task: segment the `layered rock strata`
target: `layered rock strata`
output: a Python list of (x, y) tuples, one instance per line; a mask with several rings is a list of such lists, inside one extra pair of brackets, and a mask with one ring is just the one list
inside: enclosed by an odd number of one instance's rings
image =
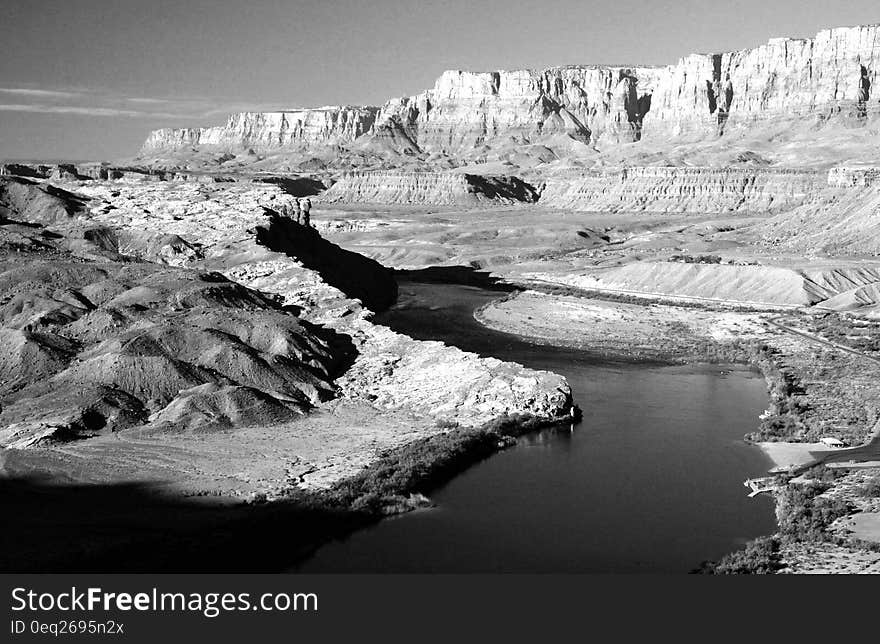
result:
[(557, 135), (598, 146), (643, 140), (665, 141), (671, 138), (710, 139), (736, 128), (747, 129), (762, 121), (803, 120), (812, 127), (840, 117), (853, 124), (876, 119), (880, 109), (877, 81), (880, 73), (880, 26), (873, 25), (822, 30), (811, 39), (775, 38), (759, 47), (731, 52), (688, 55), (670, 66), (568, 66), (537, 71), (521, 70), (478, 73), (459, 71), (445, 71), (431, 89), (414, 96), (392, 99), (380, 108), (325, 108), (292, 112), (234, 114), (224, 127), (160, 130), (151, 134), (143, 148), (142, 155), (203, 147), (233, 149), (301, 149), (330, 144), (351, 144), (355, 139), (373, 143), (375, 152), (390, 148), (410, 155), (422, 152), (460, 158), (486, 147), (534, 143)]
[(658, 70), (653, 68), (562, 67), (539, 71), (524, 70), (478, 73), (449, 70), (440, 76), (432, 89), (416, 96), (388, 101), (379, 113), (373, 134), (381, 136), (390, 130), (402, 131), (422, 149), (431, 152), (455, 153), (474, 148), (500, 136), (511, 137), (525, 143), (547, 135), (564, 134), (586, 142), (605, 134), (610, 138), (631, 141), (639, 138), (643, 119), (650, 109), (650, 101), (646, 98), (657, 79)]
[(144, 156), (166, 151), (199, 147), (230, 149), (252, 149), (262, 151), (280, 148), (308, 148), (349, 143), (371, 130), (379, 108), (366, 107), (328, 106), (320, 108), (275, 112), (254, 113), (250, 112), (232, 114), (223, 126), (203, 128), (163, 129), (152, 132), (144, 144), (141, 152)]
[(537, 190), (518, 178), (505, 176), (493, 177), (460, 173), (414, 172), (358, 172), (346, 174), (324, 194), (323, 199), (329, 202), (352, 202), (388, 204), (427, 204), (450, 205), (507, 204), (518, 202), (533, 202), (538, 200)]
[(541, 195), (541, 204), (548, 207), (595, 212), (697, 212), (702, 213), (736, 211), (761, 212), (789, 209), (804, 203), (824, 186), (827, 177), (816, 172), (775, 169), (739, 169), (648, 167), (640, 167), (549, 180)]

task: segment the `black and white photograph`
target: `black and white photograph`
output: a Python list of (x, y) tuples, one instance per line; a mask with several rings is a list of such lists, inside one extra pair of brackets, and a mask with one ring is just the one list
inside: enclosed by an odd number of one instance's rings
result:
[(0, 21), (0, 573), (270, 573), (281, 576), (391, 574), (826, 575), (880, 573), (880, 8), (875, 1), (436, 1), (2, 0)]

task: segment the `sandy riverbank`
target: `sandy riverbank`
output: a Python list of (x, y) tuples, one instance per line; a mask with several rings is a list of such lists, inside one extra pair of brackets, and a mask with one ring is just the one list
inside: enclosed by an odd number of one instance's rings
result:
[(827, 446), (820, 442), (804, 443), (782, 442), (761, 442), (757, 444), (774, 463), (774, 468), (786, 469), (791, 466), (798, 466), (807, 464), (816, 459), (810, 452), (828, 450)]
[(524, 291), (491, 303), (474, 313), (477, 320), (490, 328), (527, 337), (538, 341), (635, 359), (657, 359), (681, 362), (703, 359), (732, 357), (733, 345), (763, 336), (765, 327), (760, 314), (718, 311), (653, 303), (638, 304), (562, 295), (551, 295), (534, 291)]
[[(749, 341), (766, 340), (774, 331), (766, 326), (764, 314), (714, 310), (653, 303), (639, 304), (561, 295), (550, 295), (533, 291), (523, 291), (491, 303), (475, 312), (476, 319), (490, 328), (527, 337), (539, 341), (635, 359), (654, 358), (676, 361), (704, 360), (714, 356), (737, 357), (734, 347)], [(759, 441), (755, 444), (772, 460), (774, 469), (804, 465), (814, 460), (813, 452), (827, 451), (828, 447), (820, 442)]]

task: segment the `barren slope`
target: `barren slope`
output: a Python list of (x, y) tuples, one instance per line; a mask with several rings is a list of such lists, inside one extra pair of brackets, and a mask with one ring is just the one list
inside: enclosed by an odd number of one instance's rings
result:
[[(368, 305), (382, 307), (394, 300), (395, 284), (386, 268), (327, 242), (316, 232), (287, 220), (290, 198), (274, 186), (149, 182), (69, 183), (89, 212), (52, 226), (3, 222), (4, 270), (0, 275), (3, 333), (2, 457), (6, 473), (41, 473), (88, 481), (158, 480), (184, 490), (214, 490), (225, 494), (276, 493), (291, 486), (327, 486), (363, 468), (388, 449), (445, 432), (447, 425), (477, 426), (509, 413), (526, 413), (548, 420), (566, 415), (572, 403), (566, 382), (558, 376), (476, 356), (436, 343), (422, 343), (370, 323)], [(253, 451), (268, 441), (273, 445), (262, 463)], [(45, 195), (43, 186), (28, 187)]]

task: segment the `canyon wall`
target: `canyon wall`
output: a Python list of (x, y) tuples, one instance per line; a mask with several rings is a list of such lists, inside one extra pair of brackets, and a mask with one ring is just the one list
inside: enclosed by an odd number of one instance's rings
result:
[(550, 135), (564, 134), (586, 142), (604, 135), (608, 138), (631, 141), (638, 138), (642, 119), (649, 107), (646, 97), (663, 71), (655, 68), (593, 67), (571, 66), (538, 71), (524, 70), (477, 73), (458, 71), (445, 71), (436, 82), (434, 88), (416, 96), (388, 101), (379, 113), (373, 135), (380, 136), (388, 130), (401, 130), (425, 151), (453, 153), (475, 148), (501, 136), (525, 143)]
[(733, 211), (762, 212), (788, 209), (801, 205), (825, 185), (826, 175), (817, 172), (777, 169), (638, 167), (603, 173), (592, 173), (576, 177), (555, 178), (547, 182), (541, 197), (541, 205), (554, 208), (600, 212), (695, 212), (704, 213)]
[(372, 128), (378, 108), (370, 107), (343, 107), (331, 106), (322, 108), (260, 113), (250, 112), (232, 114), (223, 126), (200, 128), (161, 129), (151, 132), (140, 153), (147, 156), (156, 153), (198, 147), (208, 147), (224, 149), (252, 149), (262, 151), (280, 148), (299, 148), (306, 149), (319, 146), (336, 145), (352, 142)]
[(461, 173), (415, 172), (356, 172), (346, 174), (325, 193), (323, 200), (330, 202), (354, 203), (403, 204), (473, 205), (489, 203), (502, 204), (537, 201), (538, 195), (534, 188), (516, 177), (488, 177)]
[(812, 39), (776, 38), (759, 47), (724, 53), (691, 54), (668, 66), (567, 66), (538, 71), (524, 70), (486, 72), (446, 71), (431, 89), (414, 96), (392, 99), (380, 108), (326, 108), (285, 112), (235, 114), (224, 126), (198, 129), (165, 129), (152, 133), (141, 151), (146, 156), (162, 151), (202, 147), (272, 149), (351, 144), (355, 139), (381, 154), (391, 149), (411, 155), (444, 155), (459, 159), (492, 147), (525, 145), (562, 137), (601, 147), (642, 140), (665, 141), (672, 137), (702, 140), (763, 121), (802, 119), (812, 126), (840, 118), (853, 123), (877, 118), (880, 109), (878, 79), (880, 72), (880, 27), (873, 25), (822, 30)]
[(814, 115), (822, 119), (842, 112), (857, 119), (880, 112), (875, 88), (880, 70), (880, 29), (877, 25), (823, 30), (813, 39), (775, 38), (760, 47), (725, 53), (690, 55), (667, 67), (567, 67), (536, 71), (474, 73), (453, 71), (444, 73), (432, 89), (420, 95), (387, 103), (378, 116), (375, 130), (392, 127), (403, 129), (423, 149), (434, 151), (456, 151), (477, 146), (496, 136), (518, 137), (527, 142), (547, 133), (565, 133), (597, 143), (628, 142), (649, 138), (691, 135), (708, 136), (765, 119)]
[(880, 69), (880, 25), (832, 28), (821, 31), (812, 39), (775, 38), (760, 47), (725, 53), (690, 55), (665, 69), (653, 89), (650, 114), (645, 118), (645, 133), (651, 136), (676, 136), (692, 133), (705, 134), (713, 125), (721, 129), (733, 126), (746, 126), (760, 120), (811, 116), (822, 120), (841, 114), (858, 119), (879, 113), (876, 85)]

